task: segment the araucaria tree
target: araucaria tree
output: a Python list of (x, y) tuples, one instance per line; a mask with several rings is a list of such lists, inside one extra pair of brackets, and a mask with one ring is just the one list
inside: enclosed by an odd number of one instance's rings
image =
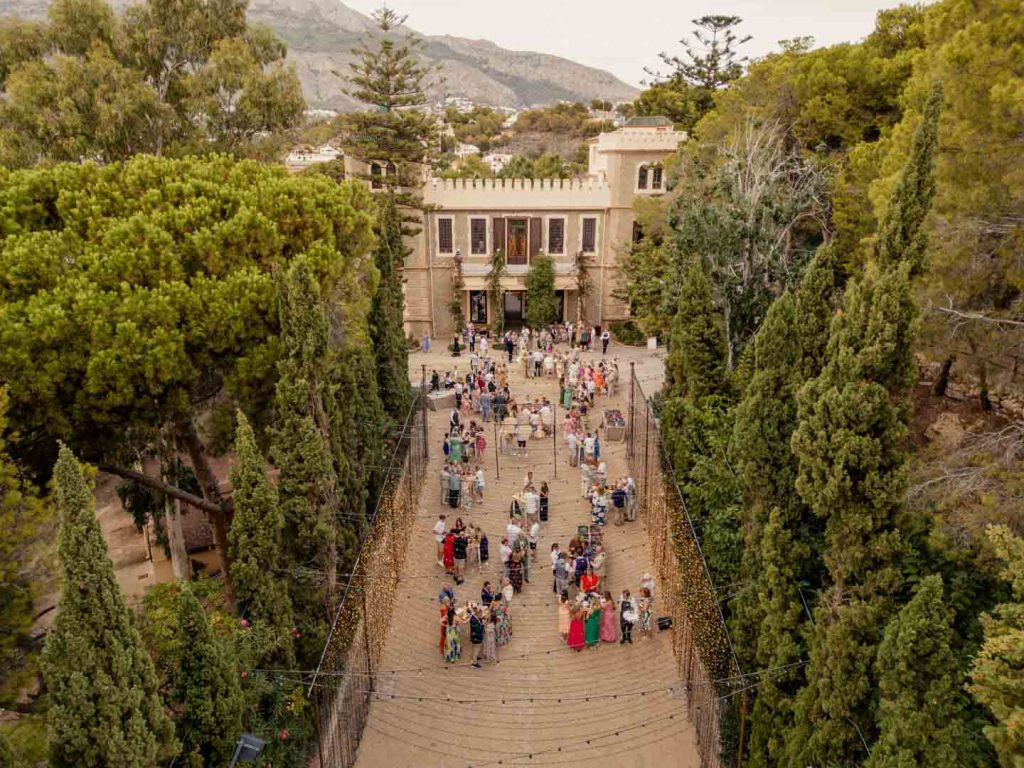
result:
[[(235, 449), (238, 461), (231, 474), (235, 512), (230, 531), (232, 557), (235, 563), (235, 590), (240, 613), (276, 629), (290, 630), (293, 626), (292, 609), (286, 586), (288, 580), (281, 575), (281, 551), (284, 520), (276, 490), (267, 477), (265, 463), (258, 450), (252, 428), (244, 414), (239, 410)], [(291, 650), (285, 652), (286, 661), (290, 660)]]
[(411, 400), (408, 372), (408, 349), (404, 332), (404, 300), (402, 271), (406, 250), (403, 240), (402, 219), (394, 195), (382, 195), (378, 200), (376, 264), (380, 279), (370, 314), (372, 340), (377, 364), (376, 368), (379, 394), (386, 413), (394, 420), (401, 421), (405, 416)]
[[(877, 702), (871, 691), (878, 685), (874, 665), (882, 628), (889, 619), (903, 584), (901, 568), (907, 553), (903, 499), (906, 486), (905, 443), (909, 413), (908, 396), (917, 374), (912, 352), (918, 313), (909, 282), (917, 251), (906, 246), (915, 242), (930, 201), (929, 184), (917, 183), (924, 197), (913, 205), (891, 205), (882, 224), (875, 255), (888, 254), (883, 262), (878, 257), (863, 280), (847, 286), (843, 311), (833, 321), (822, 374), (802, 388), (798, 400), (799, 421), (792, 444), (800, 465), (795, 487), (806, 504), (824, 521), (824, 560), (829, 582), (820, 596), (810, 650), (807, 685), (796, 702), (797, 727), (790, 732), (791, 764), (849, 765), (866, 758), (864, 743), (875, 734)], [(902, 175), (922, 179), (933, 172), (934, 142), (942, 95), (938, 88), (931, 94)], [(908, 263), (900, 259), (904, 251), (912, 258)]]
[(422, 185), (422, 171), (433, 130), (434, 119), (420, 109), (426, 102), (425, 85), (431, 70), (418, 62), (416, 56), (421, 40), (400, 29), (406, 18), (385, 5), (371, 14), (379, 32), (375, 44), (355, 49), (356, 61), (351, 64), (350, 95), (370, 108), (346, 116), (343, 140), (347, 152), (368, 164), (375, 182), (393, 190), (415, 188)]
[(50, 764), (59, 768), (106, 768), (110, 766), (148, 768), (173, 751), (173, 726), (160, 699), (156, 672), (121, 594), (93, 506), (92, 495), (81, 468), (70, 449), (62, 445), (55, 469), (56, 502), (60, 518), (58, 547), (61, 563), (63, 589), (53, 629), (48, 635), (43, 656), (43, 675), (48, 691), (47, 719), (50, 737)]
[(524, 319), (529, 327), (533, 329), (546, 328), (557, 320), (557, 299), (555, 288), (554, 260), (546, 254), (537, 254), (531, 258), (531, 263), (526, 278), (527, 302)]
[(215, 637), (202, 605), (187, 585), (183, 585), (178, 600), (178, 629), (181, 654), (175, 674), (172, 701), (181, 714), (177, 720), (181, 743), (181, 755), (191, 768), (228, 764), (242, 727), (243, 699), (238, 673), (229, 655), (227, 645)]

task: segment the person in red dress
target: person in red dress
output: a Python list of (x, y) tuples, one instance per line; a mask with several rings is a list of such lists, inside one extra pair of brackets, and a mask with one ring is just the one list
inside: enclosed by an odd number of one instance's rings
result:
[(576, 651), (581, 651), (585, 644), (585, 628), (582, 610), (578, 607), (573, 611), (569, 627), (568, 638), (568, 643), (569, 647)]
[(448, 574), (454, 573), (455, 566), (454, 555), (454, 535), (450, 530), (445, 537), (443, 547), (443, 565)]

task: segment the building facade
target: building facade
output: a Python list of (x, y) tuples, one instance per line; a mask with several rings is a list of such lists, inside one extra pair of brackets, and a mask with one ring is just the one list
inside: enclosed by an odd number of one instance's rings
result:
[[(528, 298), (525, 282), (531, 259), (542, 252), (553, 257), (563, 320), (576, 320), (577, 255), (582, 252), (588, 264), (590, 290), (584, 309), (585, 322), (601, 325), (628, 317), (628, 309), (611, 295), (618, 285), (618, 261), (634, 238), (633, 202), (638, 195), (656, 195), (664, 192), (665, 178), (661, 163), (688, 137), (664, 118), (640, 118), (590, 140), (587, 176), (576, 179), (428, 179), (422, 193), (428, 207), (420, 233), (409, 241), (412, 251), (405, 262), (406, 330), (410, 335), (443, 338), (453, 335), (454, 324), (449, 307), (454, 296), (457, 261), (461, 266), (462, 285), (459, 298), (465, 319), (476, 326), (489, 325), (497, 312), (504, 313), (506, 324), (513, 327), (521, 323)], [(495, 307), (487, 290), (492, 256), (500, 248), (507, 259), (502, 301)]]

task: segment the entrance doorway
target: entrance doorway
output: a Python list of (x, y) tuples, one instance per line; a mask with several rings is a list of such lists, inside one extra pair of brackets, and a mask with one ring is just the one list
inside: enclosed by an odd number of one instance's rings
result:
[(504, 298), (505, 326), (519, 327), (522, 324), (524, 315), (525, 299), (525, 292), (518, 291), (514, 292), (505, 292)]
[(528, 242), (528, 219), (508, 219), (508, 226), (507, 242), (508, 248), (507, 261), (508, 265), (526, 265), (528, 260), (527, 252)]

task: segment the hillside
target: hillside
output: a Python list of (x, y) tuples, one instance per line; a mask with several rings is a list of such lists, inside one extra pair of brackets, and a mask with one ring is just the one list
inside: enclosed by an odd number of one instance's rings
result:
[[(598, 98), (614, 101), (631, 100), (639, 91), (608, 73), (555, 56), (533, 52), (510, 51), (485, 40), (473, 40), (448, 36), (429, 36), (424, 38), (423, 53), (427, 61), (441, 67), (440, 74), (444, 81), (431, 89), (430, 97), (437, 100), (451, 94), (494, 106), (520, 107), (566, 100), (588, 101)], [(357, 103), (343, 92), (353, 47), (374, 32), (367, 16), (335, 0), (251, 0), (250, 19), (270, 26), (287, 42), (290, 59), (295, 65), (310, 107), (351, 110)], [(0, 0), (0, 15), (42, 16), (48, 4), (47, 0)], [(115, 0), (113, 5), (121, 7), (130, 4), (123, 0)]]

